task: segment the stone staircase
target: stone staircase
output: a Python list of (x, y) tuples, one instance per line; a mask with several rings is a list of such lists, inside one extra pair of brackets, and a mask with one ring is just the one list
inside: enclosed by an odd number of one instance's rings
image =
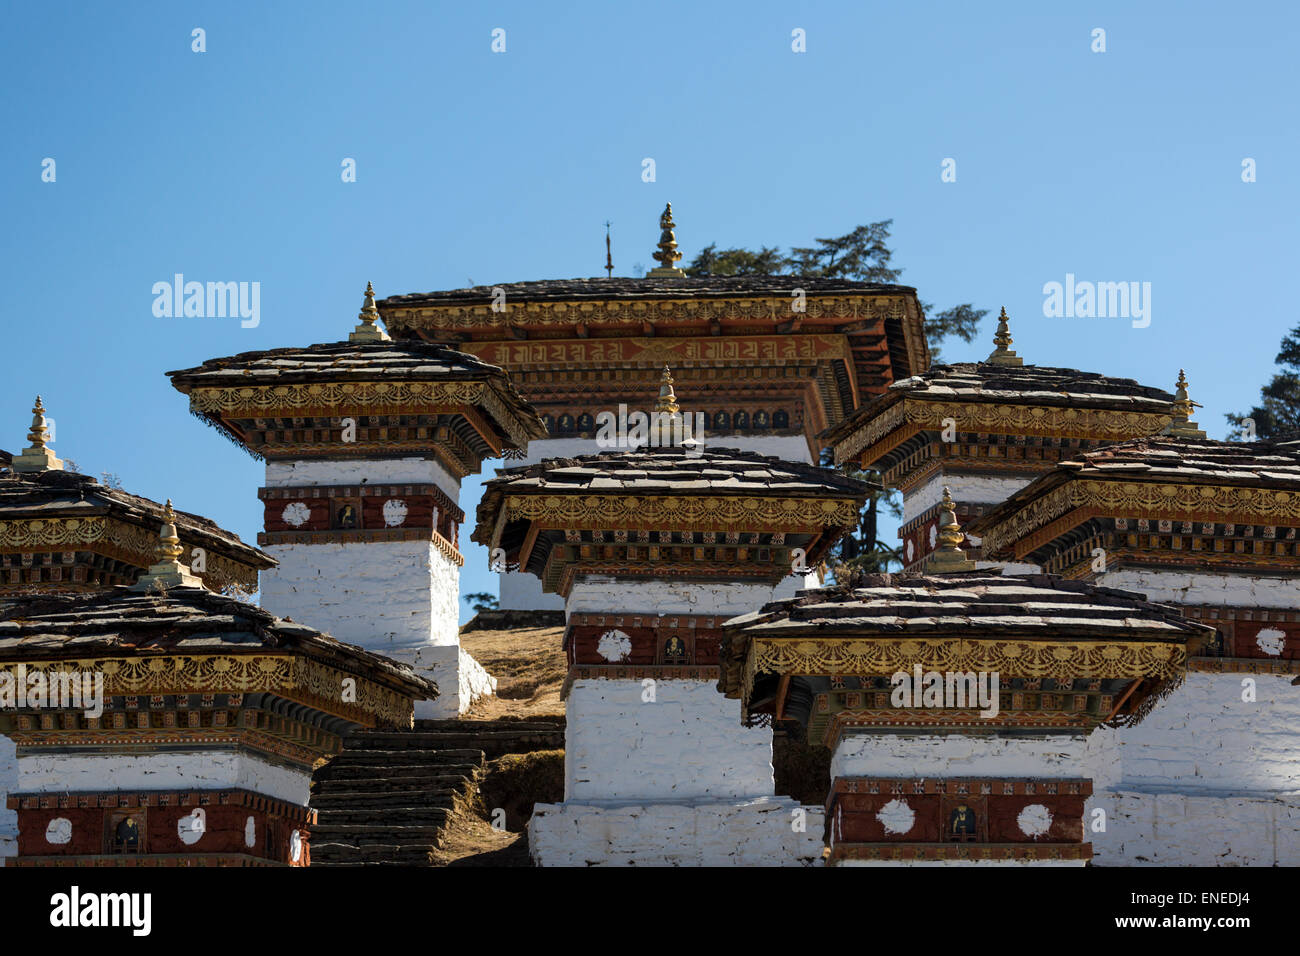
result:
[(312, 866), (402, 865), (433, 865), (433, 852), (442, 846), (444, 831), (457, 802), (473, 800), (487, 760), (511, 753), (523, 753), (564, 747), (564, 718), (544, 717), (534, 719), (477, 721), (457, 720), (417, 720), (412, 730), (361, 731), (345, 739), (343, 751), (313, 775), (310, 806), (318, 812), (318, 823), (311, 831)]

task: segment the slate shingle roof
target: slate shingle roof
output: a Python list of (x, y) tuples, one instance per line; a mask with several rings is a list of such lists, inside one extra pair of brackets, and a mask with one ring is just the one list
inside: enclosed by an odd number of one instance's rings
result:
[(369, 343), (338, 342), (242, 353), (232, 356), (208, 360), (198, 367), (167, 372), (177, 390), (188, 395), (194, 388), (228, 388), (246, 386), (355, 382), (382, 382), (388, 379), (403, 382), (444, 382), (483, 381), (493, 389), (532, 440), (547, 437), (547, 431), (530, 404), (520, 394), (504, 370), (446, 346), (416, 341)]
[[(164, 522), (162, 504), (103, 485), (93, 477), (63, 470), (51, 470), (42, 472), (0, 473), (0, 521), (33, 518), (82, 518), (110, 516), (144, 528), (156, 535)], [(258, 569), (272, 568), (278, 563), (271, 557), (205, 517), (176, 510), (176, 524), (179, 534), (188, 542), (198, 543), (214, 552)]]
[(983, 570), (949, 575), (914, 573), (860, 575), (850, 586), (808, 590), (725, 622), (720, 657), (722, 672), (718, 688), (731, 697), (739, 696), (749, 643), (753, 638), (843, 637), (866, 641), (873, 638), (922, 637), (1089, 641), (1116, 640), (1183, 644), (1210, 638), (1214, 629), (1186, 620), (1175, 607), (1147, 602), (1142, 595), (1051, 575), (1005, 575)]
[(416, 674), (410, 666), (339, 641), (311, 627), (280, 619), (256, 606), (196, 587), (173, 587), (163, 595), (120, 588), (88, 594), (53, 594), (12, 599), (0, 605), (0, 660), (48, 660), (111, 656), (224, 653), (257, 653), (272, 650), (293, 650), (326, 664), (363, 675), (418, 699), (437, 692), (436, 683)]
[(863, 406), (842, 422), (821, 435), (831, 444), (845, 437), (893, 403), (904, 398), (932, 401), (969, 401), (1028, 405), (1100, 408), (1131, 412), (1168, 413), (1175, 396), (1160, 389), (1142, 385), (1133, 379), (1117, 378), (1073, 369), (1030, 365), (1011, 367), (979, 362), (936, 365), (924, 372), (895, 382), (880, 396)]
[(689, 278), (629, 277), (529, 281), (391, 296), (376, 303), (382, 316), (387, 309), (421, 306), (485, 305), (491, 303), (496, 288), (503, 289), (508, 301), (526, 302), (628, 299), (739, 298), (778, 295), (788, 297), (794, 287), (803, 288), (807, 294), (897, 294), (914, 295), (916, 290), (911, 286), (787, 275), (688, 277)]
[(672, 447), (606, 452), (574, 458), (557, 458), (522, 467), (498, 470), (498, 477), (487, 481), (477, 511), (477, 524), (472, 540), (486, 544), (506, 494), (589, 495), (593, 494), (798, 497), (836, 496), (865, 498), (877, 486), (826, 468), (728, 448), (713, 449), (706, 444), (699, 455), (690, 455), (684, 447)]

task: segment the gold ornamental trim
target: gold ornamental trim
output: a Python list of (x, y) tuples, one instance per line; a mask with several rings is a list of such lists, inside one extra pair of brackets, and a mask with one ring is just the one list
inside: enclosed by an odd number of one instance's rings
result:
[[(371, 726), (377, 721), (386, 725), (409, 726), (413, 715), (413, 699), (359, 676), (290, 654), (258, 654), (242, 655), (216, 654), (193, 656), (112, 657), (34, 661), (7, 661), (0, 664), (0, 673), (9, 672), (16, 681), (18, 668), (22, 665), (26, 674), (76, 671), (103, 672), (105, 695), (188, 693), (241, 693), (276, 692), (287, 696), (296, 692), (318, 710)], [(355, 702), (343, 700), (345, 678), (355, 681)]]
[[(74, 550), (79, 547), (105, 545), (119, 549), (132, 562), (144, 570), (155, 563), (158, 533), (110, 517), (94, 516), (86, 518), (43, 518), (0, 521), (0, 551), (34, 551), (60, 548)], [(209, 547), (195, 543), (191, 538), (181, 537), (181, 544), (187, 561), (196, 547), (206, 551), (206, 571), (196, 573), (212, 591), (220, 591), (230, 584), (250, 592), (258, 589), (258, 569), (216, 553)]]
[(985, 554), (991, 555), (1006, 548), (1074, 508), (1094, 508), (1109, 516), (1154, 519), (1193, 516), (1190, 520), (1204, 520), (1212, 514), (1216, 521), (1232, 518), (1234, 523), (1242, 523), (1244, 519), (1258, 519), (1262, 525), (1300, 524), (1300, 492), (1207, 484), (1119, 481), (1089, 478), (1069, 480), (1029, 503), (987, 530), (981, 539)]
[(1081, 678), (1122, 679), (1175, 679), (1186, 671), (1187, 654), (1185, 645), (1163, 642), (1097, 641), (971, 640), (964, 638), (907, 638), (866, 640), (847, 638), (755, 638), (751, 640), (742, 676), (742, 696), (747, 708), (757, 674), (840, 676), (885, 676), (921, 665), (925, 670), (998, 672), (1007, 677), (1070, 679)]
[(849, 461), (896, 429), (908, 425), (938, 430), (944, 428), (944, 419), (954, 419), (959, 431), (986, 434), (1026, 434), (1095, 439), (1114, 442), (1156, 434), (1171, 421), (1170, 414), (1150, 412), (1123, 412), (1111, 410), (1025, 404), (990, 404), (977, 401), (935, 401), (916, 398), (903, 398), (849, 434), (834, 446), (835, 464)]
[(506, 521), (526, 519), (557, 528), (621, 530), (633, 528), (679, 529), (743, 527), (752, 530), (792, 531), (808, 527), (854, 527), (858, 519), (858, 503), (853, 499), (757, 497), (714, 497), (603, 495), (534, 496), (509, 495), (505, 504)]
[(355, 408), (360, 414), (374, 414), (385, 408), (397, 409), (413, 406), (478, 406), (487, 411), (517, 447), (525, 447), (530, 437), (519, 418), (501, 399), (494, 389), (482, 382), (339, 382), (230, 387), (198, 387), (190, 393), (191, 411), (204, 416), (296, 417), (283, 414), (310, 408), (326, 408), (338, 411)]

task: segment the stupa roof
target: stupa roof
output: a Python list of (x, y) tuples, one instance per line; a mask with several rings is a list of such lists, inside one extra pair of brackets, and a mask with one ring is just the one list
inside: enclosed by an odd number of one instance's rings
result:
[[(1271, 536), (1280, 542), (1279, 527), (1300, 525), (1300, 442), (1230, 442), (1203, 438), (1156, 435), (1094, 449), (1062, 462), (983, 515), (970, 529), (982, 537), (986, 553), (1005, 552), (1051, 521), (1057, 526), (1054, 538), (1070, 537), (1072, 527), (1099, 516), (1148, 522), (1173, 521), (1194, 525), (1186, 530), (1202, 534), (1201, 522), (1223, 522), (1244, 527), (1253, 523), (1275, 530)], [(1035, 541), (1035, 548), (1051, 545), (1051, 540)], [(1205, 533), (1221, 537), (1222, 527)], [(1077, 521), (1066, 520), (1073, 513)]]
[[(176, 389), (190, 396), (192, 412), (258, 454), (259, 441), (247, 441), (251, 420), (345, 415), (434, 414), (457, 405), (473, 405), (483, 411), (504, 447), (524, 448), (530, 439), (546, 437), (545, 427), (502, 369), (450, 348), (422, 342), (352, 341), (251, 352), (209, 360), (198, 367), (168, 372)], [(461, 437), (483, 457), (494, 457), (496, 452), (468, 431)]]
[(839, 279), (777, 274), (769, 275), (687, 277), (605, 277), (527, 281), (391, 296), (379, 301), (377, 305), (386, 322), (389, 311), (413, 306), (490, 305), (496, 289), (504, 290), (507, 302), (634, 300), (790, 296), (792, 288), (802, 288), (809, 295), (832, 294), (915, 295), (916, 289), (910, 286)]
[(1077, 679), (1175, 681), (1181, 678), (1189, 651), (1214, 634), (1211, 628), (1185, 620), (1177, 609), (1144, 601), (1142, 595), (1048, 575), (1009, 576), (983, 570), (956, 574), (871, 574), (857, 576), (848, 586), (802, 591), (795, 598), (768, 603), (760, 610), (731, 619), (724, 626), (719, 689), (729, 697), (744, 700), (746, 717), (782, 707), (776, 697), (782, 678), (885, 678), (918, 665), (926, 670), (999, 672), (1004, 683), (1016, 677), (1071, 682)]
[[(811, 564), (846, 531), (856, 526), (859, 510), (874, 486), (824, 468), (726, 448), (669, 446), (546, 460), (538, 464), (503, 470), (484, 485), (473, 541), (520, 556), (520, 566), (548, 580), (547, 566), (562, 562), (556, 551), (567, 543), (600, 543), (607, 534), (622, 535), (609, 542), (622, 547), (657, 546), (717, 545), (739, 547), (803, 546)], [(751, 561), (753, 573), (770, 573)], [(779, 570), (788, 575), (788, 564)]]
[[(204, 692), (273, 692), (291, 699), (305, 694), (324, 712), (354, 719), (368, 713), (372, 722), (410, 722), (411, 701), (436, 695), (438, 686), (406, 665), (337, 640), (313, 628), (276, 617), (256, 606), (197, 587), (141, 590), (123, 587), (87, 594), (50, 594), (14, 599), (0, 607), (0, 665), (17, 662), (66, 662), (77, 661), (81, 669), (105, 672), (105, 694)], [(328, 668), (332, 676), (358, 678), (355, 703), (344, 703), (337, 679), (330, 683), (301, 665), (306, 661)], [(202, 660), (221, 661), (203, 667)]]
[[(958, 412), (958, 427), (963, 431), (1043, 434), (1047, 432), (1076, 433), (1083, 437), (1100, 437), (1107, 429), (1124, 439), (1126, 428), (1153, 433), (1167, 423), (1174, 396), (1164, 390), (1143, 385), (1131, 379), (1111, 377), (1075, 369), (1033, 365), (1013, 366), (983, 362), (937, 364), (924, 372), (896, 382), (843, 421), (821, 434), (824, 440), (835, 447), (836, 462), (851, 460), (885, 433), (911, 423), (930, 424), (925, 410), (897, 415), (904, 403), (928, 402), (945, 414), (956, 406), (1019, 407), (1018, 411), (984, 413), (977, 424)], [(1082, 410), (1105, 412), (1111, 422), (1104, 427)]]

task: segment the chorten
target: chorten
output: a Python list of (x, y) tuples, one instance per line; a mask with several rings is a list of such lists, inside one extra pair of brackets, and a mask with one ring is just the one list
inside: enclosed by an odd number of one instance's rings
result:
[[(814, 741), (832, 748), (828, 862), (834, 865), (1085, 865), (1092, 857), (1090, 799), (1115, 758), (1112, 738), (1098, 727), (1136, 724), (1184, 678), (1187, 658), (1209, 634), (1209, 628), (1183, 619), (1172, 607), (1146, 603), (1141, 596), (1047, 575), (1008, 575), (992, 570), (857, 575), (837, 587), (806, 591), (730, 620), (723, 627), (718, 688), (740, 702), (743, 722), (793, 721)], [(945, 539), (930, 568), (957, 567), (961, 534), (945, 492)]]
[(464, 516), (458, 503), (462, 478), (480, 470), (482, 461), (526, 448), (529, 441), (545, 434), (542, 425), (502, 370), (444, 346), (415, 341), (393, 342), (378, 328), (373, 289), (368, 284), (358, 326), (348, 341), (240, 354), (169, 374), (175, 387), (189, 397), (192, 412), (266, 462), (264, 531), (258, 540), (280, 564), (262, 579), (262, 606), (321, 628), (339, 638), (411, 663), (437, 679), (444, 695), (419, 707), (420, 716), (455, 717), (496, 683), (459, 645), (459, 528)]
[(19, 748), (16, 785), (6, 802), (18, 819), (17, 855), (7, 866), (81, 866), (308, 865), (314, 812), (308, 806), (311, 770), (341, 749), (343, 737), (361, 727), (410, 727), (415, 700), (437, 694), (437, 687), (407, 667), (336, 640), (316, 630), (280, 619), (249, 603), (213, 593), (183, 564), (175, 517), (169, 501), (157, 540), (158, 560), (135, 585), (91, 592), (18, 596), (0, 606), (0, 731)]
[[(872, 486), (822, 468), (725, 448), (681, 443), (547, 461), (504, 471), (485, 485), (473, 539), (539, 579), (544, 590), (565, 600), (566, 702), (565, 801), (536, 807), (529, 830), (532, 856), (540, 865), (569, 865), (585, 860), (627, 865), (672, 864), (808, 863), (820, 858), (820, 810), (774, 794), (771, 729), (738, 727), (716, 692), (718, 644), (725, 619), (805, 586), (834, 542), (853, 527)], [(669, 419), (682, 414), (668, 374), (657, 408)], [(794, 812), (807, 826), (791, 827)]]
[[(1072, 369), (1029, 365), (1013, 350), (1006, 309), (1002, 309), (994, 339), (995, 349), (984, 362), (942, 364), (898, 380), (821, 436), (833, 448), (835, 464), (853, 463), (880, 473), (883, 485), (903, 492), (902, 561), (905, 569), (918, 570), (938, 545), (941, 489), (950, 488), (957, 518), (967, 525), (1062, 460), (1105, 444), (1158, 433), (1170, 423), (1174, 395), (1135, 382)], [(978, 535), (969, 535), (964, 546), (971, 558), (988, 566)], [(999, 562), (1012, 572), (1037, 570), (1032, 564)]]

